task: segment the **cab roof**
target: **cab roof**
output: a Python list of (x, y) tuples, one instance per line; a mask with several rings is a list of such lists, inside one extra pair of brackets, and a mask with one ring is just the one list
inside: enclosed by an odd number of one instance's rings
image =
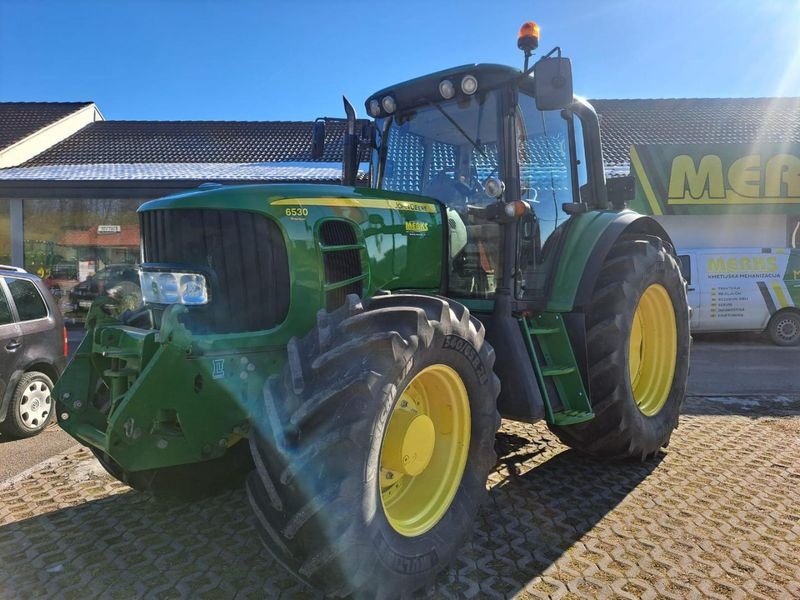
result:
[[(463, 94), (460, 89), (460, 80), (467, 75), (472, 75), (478, 80), (478, 90), (495, 88), (523, 76), (523, 72), (519, 69), (503, 65), (502, 64), (467, 64), (432, 73), (387, 87), (373, 94), (366, 100), (365, 106), (370, 117), (369, 105), (372, 100), (377, 100), (379, 104), (384, 96), (391, 95), (394, 99), (399, 110), (411, 106), (416, 106), (431, 101), (443, 100), (438, 88), (440, 82), (445, 79), (450, 79), (456, 87), (456, 98)], [(381, 114), (377, 117), (384, 117), (388, 115), (381, 105)]]

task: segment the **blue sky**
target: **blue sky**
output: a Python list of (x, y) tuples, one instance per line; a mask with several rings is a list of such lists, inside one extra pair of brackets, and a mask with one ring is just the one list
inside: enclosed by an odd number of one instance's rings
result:
[(800, 96), (800, 0), (578, 0), (544, 1), (499, 0), (405, 1), (398, 2), (251, 0), (220, 2), (208, 0), (61, 0), (0, 0), (0, 101), (95, 101), (107, 119), (141, 119), (304, 120), (342, 114), (341, 95), (346, 93), (363, 115), (363, 100), (375, 90), (435, 70), (472, 62), (494, 62), (522, 66), (522, 56), (516, 47), (516, 34), (521, 23), (531, 19), (540, 23), (542, 51), (558, 44), (573, 61), (576, 92), (591, 98)]

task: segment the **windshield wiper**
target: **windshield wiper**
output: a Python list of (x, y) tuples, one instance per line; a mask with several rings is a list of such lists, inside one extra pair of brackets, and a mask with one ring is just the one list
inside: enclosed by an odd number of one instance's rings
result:
[[(487, 160), (491, 160), (481, 148), (476, 141), (472, 139), (466, 131), (439, 105), (427, 99), (428, 104), (438, 110), (459, 132), (472, 146), (479, 153)], [(483, 106), (481, 106), (480, 110), (482, 113)]]

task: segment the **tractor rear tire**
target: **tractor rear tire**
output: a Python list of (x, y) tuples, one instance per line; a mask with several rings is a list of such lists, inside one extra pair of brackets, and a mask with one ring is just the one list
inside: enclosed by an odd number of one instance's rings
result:
[(111, 476), (138, 491), (151, 493), (157, 500), (168, 502), (186, 502), (209, 497), (230, 489), (240, 489), (247, 475), (253, 468), (252, 460), (247, 441), (243, 440), (235, 444), (221, 457), (201, 462), (140, 471), (126, 471), (106, 453), (96, 448), (90, 448), (94, 455), (103, 467)]
[(494, 437), (501, 421), (495, 406), (500, 384), (493, 372), (494, 352), (485, 341), (483, 326), (462, 306), (440, 298), (415, 295), (382, 295), (364, 301), (349, 295), (344, 306), (331, 313), (319, 311), (316, 328), (303, 339), (294, 338), (288, 345), (288, 362), (282, 378), (276, 376), (264, 385), (263, 419), (249, 439), (256, 468), (248, 479), (247, 489), (262, 541), (275, 558), (294, 574), (329, 597), (388, 598), (403, 596), (430, 583), (455, 557), (471, 532), (480, 505), (487, 497), (486, 480), (495, 463)]
[(690, 337), (689, 330), (689, 314), (684, 281), (674, 257), (660, 238), (649, 236), (625, 237), (616, 243), (605, 260), (595, 286), (591, 305), (586, 316), (589, 387), (595, 418), (585, 423), (568, 426), (551, 426), (551, 430), (568, 446), (593, 456), (616, 459), (633, 458), (643, 460), (654, 455), (668, 444), (672, 432), (678, 424), (679, 412), (685, 396), (688, 373)]

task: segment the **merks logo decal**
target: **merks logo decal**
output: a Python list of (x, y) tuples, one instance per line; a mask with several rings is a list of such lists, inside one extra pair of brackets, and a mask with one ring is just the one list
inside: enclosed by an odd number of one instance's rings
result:
[(749, 154), (735, 159), (725, 171), (721, 156), (713, 154), (703, 155), (697, 162), (689, 154), (681, 154), (672, 160), (668, 191), (668, 204), (742, 204), (746, 203), (773, 204), (800, 202), (800, 157), (788, 154)]
[(776, 277), (781, 276), (778, 272), (779, 268), (776, 256), (765, 256), (754, 256), (726, 257), (722, 256), (714, 257), (709, 257), (707, 263), (707, 271), (709, 274), (720, 273), (757, 273), (765, 277), (773, 276)]
[(426, 234), (429, 230), (429, 224), (425, 222), (417, 221), (405, 221), (405, 230), (406, 234), (411, 235), (422, 235)]
[(488, 376), (487, 371), (474, 347), (468, 342), (459, 336), (449, 335), (444, 338), (443, 349), (451, 349), (461, 354), (469, 361), (475, 372), (481, 384), (485, 384), (488, 380)]
[(635, 145), (630, 148), (631, 172), (637, 180), (637, 195), (630, 207), (652, 215), (671, 214), (714, 214), (727, 213), (752, 214), (766, 211), (779, 214), (800, 214), (800, 143), (778, 144), (771, 143), (753, 144), (713, 144), (659, 144)]

